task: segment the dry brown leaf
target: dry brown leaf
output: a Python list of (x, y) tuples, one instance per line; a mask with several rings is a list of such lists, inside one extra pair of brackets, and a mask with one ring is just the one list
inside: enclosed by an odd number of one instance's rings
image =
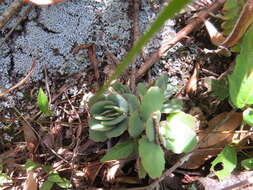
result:
[(27, 148), (29, 152), (31, 160), (32, 158), (32, 161), (35, 157), (35, 153), (39, 145), (39, 140), (36, 135), (34, 131), (30, 125), (30, 124), (24, 121), (22, 122), (23, 126), (23, 130), (25, 139), (27, 144)]
[(196, 93), (198, 84), (198, 76), (200, 67), (199, 63), (196, 63), (193, 73), (190, 78), (187, 82), (185, 89), (185, 92), (189, 95), (194, 95)]
[(27, 177), (24, 184), (23, 190), (36, 190), (38, 189), (37, 180), (37, 173), (34, 171), (32, 170), (27, 172)]
[(100, 170), (101, 170), (105, 163), (103, 162), (97, 162), (95, 163), (91, 163), (83, 169), (84, 174), (86, 179), (88, 180), (86, 181), (90, 184), (88, 185), (92, 185), (94, 182)]
[[(209, 149), (206, 148), (212, 148), (223, 147), (227, 144), (232, 143), (233, 133), (222, 133), (220, 132), (227, 131), (233, 131), (241, 125), (242, 119), (242, 113), (234, 113), (226, 122), (217, 129), (217, 132), (210, 134), (208, 138), (200, 145), (200, 150), (202, 149), (204, 150), (202, 151), (198, 151), (194, 152), (190, 159), (183, 166), (183, 168), (191, 169), (195, 169), (199, 167), (204, 164), (204, 162), (210, 158), (211, 157), (217, 155), (220, 151), (220, 149)], [(209, 131), (210, 131), (220, 123), (227, 116), (228, 112), (224, 112), (211, 119), (208, 123), (207, 133)], [(206, 133), (199, 135), (199, 139), (202, 139), (206, 134)], [(204, 149), (207, 149), (206, 152)]]

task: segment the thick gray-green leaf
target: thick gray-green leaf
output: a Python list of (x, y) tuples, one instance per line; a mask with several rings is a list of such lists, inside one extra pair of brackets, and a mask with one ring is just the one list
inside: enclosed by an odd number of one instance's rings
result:
[(161, 90), (165, 91), (167, 89), (168, 81), (168, 75), (164, 74), (162, 74), (155, 82), (155, 86), (159, 87)]
[(242, 108), (246, 106), (247, 105), (253, 104), (253, 24), (248, 30), (244, 37), (242, 41), (240, 54), (237, 56), (236, 60), (236, 64), (234, 70), (232, 74), (228, 76), (229, 82), (229, 90), (230, 98), (234, 106), (238, 108)]
[(137, 109), (136, 111), (130, 114), (129, 122), (128, 131), (130, 135), (131, 136), (135, 138), (137, 137), (143, 132), (144, 128), (144, 122), (141, 120), (139, 111)]
[(164, 95), (162, 91), (159, 87), (150, 87), (143, 99), (141, 103), (140, 110), (141, 115), (144, 120), (147, 120), (153, 112), (160, 111), (163, 105), (164, 99)]
[(89, 129), (89, 138), (94, 141), (97, 142), (103, 142), (107, 140), (107, 136), (106, 136), (105, 132), (100, 132)]
[(171, 100), (163, 104), (163, 106), (161, 110), (162, 113), (167, 113), (165, 114), (180, 112), (183, 108), (183, 101), (178, 99), (171, 99)]
[(101, 114), (104, 110), (105, 112), (105, 106), (111, 105), (115, 105), (115, 103), (111, 101), (105, 100), (101, 101), (100, 101), (93, 104), (90, 110), (90, 113), (93, 115)]
[(127, 119), (123, 121), (119, 124), (115, 126), (112, 130), (108, 131), (105, 132), (105, 133), (108, 138), (117, 137), (124, 133), (126, 130), (128, 126), (128, 119)]
[(179, 112), (177, 113), (171, 114), (167, 117), (167, 121), (161, 122), (160, 131), (159, 131), (161, 139), (161, 140), (166, 148), (174, 152), (175, 153), (179, 154), (183, 152), (187, 152), (191, 150), (196, 146), (197, 142), (196, 138), (196, 134), (194, 130), (195, 126), (196, 119), (192, 116), (183, 112)]
[(136, 94), (141, 97), (143, 97), (146, 93), (148, 89), (147, 88), (145, 83), (138, 83), (136, 90)]
[(129, 88), (129, 87), (117, 82), (116, 82), (111, 85), (112, 89), (112, 92), (116, 93), (114, 92), (121, 94), (127, 93), (131, 93), (130, 89)]
[(123, 143), (118, 144), (113, 147), (108, 151), (106, 153), (101, 160), (102, 161), (117, 160), (124, 159), (131, 155), (134, 151), (134, 146), (133, 142), (129, 140), (130, 141), (127, 141)]
[(139, 109), (140, 105), (140, 104), (136, 96), (132, 94), (123, 94), (122, 96), (126, 99), (129, 105), (129, 109), (130, 113), (134, 112), (135, 110)]
[(127, 115), (123, 114), (119, 116), (112, 120), (106, 121), (102, 121), (101, 124), (104, 125), (109, 126), (113, 126), (118, 124), (123, 121), (123, 120), (127, 118)]
[(126, 100), (119, 94), (111, 94), (107, 96), (107, 100), (115, 102), (118, 108), (124, 112), (127, 113), (128, 111), (128, 104)]
[(91, 119), (90, 123), (89, 121), (89, 126), (91, 130), (98, 131), (107, 131), (111, 130), (116, 126), (108, 126), (101, 124), (101, 122), (94, 119)]
[(252, 128), (253, 126), (253, 109), (251, 108), (247, 108), (247, 109), (243, 111), (243, 118), (244, 122), (251, 126)]
[(141, 160), (142, 166), (143, 166), (145, 170), (151, 178), (157, 178), (161, 176), (165, 168), (165, 162), (164, 153), (162, 149), (159, 145), (149, 141), (146, 136), (143, 136), (139, 141), (139, 153)]

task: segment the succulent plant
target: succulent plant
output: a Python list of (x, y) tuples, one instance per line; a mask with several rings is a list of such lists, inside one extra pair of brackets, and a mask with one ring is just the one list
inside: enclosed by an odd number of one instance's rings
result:
[(89, 124), (89, 128), (90, 138), (95, 141), (105, 141), (106, 139), (119, 136), (125, 132), (129, 125), (129, 119), (131, 119), (131, 114), (135, 112), (139, 106), (139, 101), (138, 103), (137, 97), (132, 94), (125, 92), (131, 92), (128, 88), (118, 83), (117, 83), (112, 86), (112, 88), (108, 90), (110, 91), (108, 94), (101, 96), (95, 100), (90, 101), (91, 107), (90, 109), (91, 117)]

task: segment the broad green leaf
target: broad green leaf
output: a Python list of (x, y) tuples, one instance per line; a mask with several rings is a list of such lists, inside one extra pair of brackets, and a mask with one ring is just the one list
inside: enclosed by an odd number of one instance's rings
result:
[(108, 131), (111, 130), (116, 126), (108, 126), (101, 124), (101, 122), (94, 119), (91, 119), (90, 123), (89, 121), (89, 126), (91, 130), (98, 131), (102, 131), (100, 132), (104, 131)]
[(129, 122), (128, 131), (130, 135), (131, 136), (135, 138), (139, 136), (143, 132), (144, 128), (144, 123), (141, 119), (140, 114), (138, 110), (136, 110), (136, 111), (130, 114)]
[[(215, 160), (210, 164), (212, 165), (210, 171), (213, 171), (218, 177), (221, 180), (229, 176), (230, 176), (231, 173), (235, 168), (237, 164), (237, 154), (235, 149), (229, 146), (225, 146), (221, 153), (219, 153)], [(217, 164), (221, 164), (222, 168), (221, 170), (217, 171), (215, 171), (215, 167)]]
[(247, 170), (252, 170), (253, 168), (253, 158), (249, 158), (241, 161), (241, 166)]
[(166, 5), (159, 15), (156, 20), (151, 26), (148, 31), (143, 34), (140, 38), (134, 45), (130, 51), (128, 53), (123, 59), (121, 63), (122, 64), (119, 64), (115, 71), (106, 82), (103, 87), (99, 90), (98, 95), (103, 93), (105, 89), (106, 89), (110, 86), (111, 82), (120, 76), (128, 65), (133, 59), (141, 50), (147, 42), (149, 42), (154, 35), (159, 31), (167, 20), (171, 18), (176, 14), (180, 12), (180, 10), (188, 3), (192, 1), (190, 0), (186, 0), (182, 1), (176, 0), (172, 0), (171, 2)]
[(111, 85), (111, 86), (113, 90), (111, 91), (115, 93), (115, 92), (121, 94), (127, 93), (131, 93), (131, 92), (128, 86), (123, 85), (120, 83), (116, 82)]
[(132, 94), (123, 94), (122, 96), (126, 99), (129, 104), (129, 109), (130, 113), (134, 112), (135, 110), (139, 109), (140, 105), (140, 104), (136, 96)]
[(51, 190), (54, 184), (54, 182), (48, 181), (49, 180), (45, 181), (40, 189), (41, 190)]
[(226, 78), (222, 78), (219, 80), (212, 80), (211, 82), (211, 86), (213, 94), (219, 98), (217, 99), (223, 100), (229, 96), (228, 82)]
[(159, 110), (158, 112), (154, 112), (151, 116), (152, 117), (149, 117), (145, 124), (146, 125), (145, 130), (146, 128), (146, 135), (148, 139), (150, 142), (154, 142), (156, 137), (156, 135), (158, 131), (156, 131), (155, 127), (154, 118), (159, 124), (161, 117), (161, 113)]
[(251, 108), (249, 108), (243, 111), (243, 118), (244, 122), (252, 127), (253, 127), (253, 109)]
[(183, 112), (179, 112), (177, 113), (171, 114), (167, 117), (167, 121), (164, 121), (160, 123), (160, 132), (159, 130), (161, 140), (165, 147), (175, 153), (179, 154), (183, 152), (187, 152), (191, 150), (195, 147), (197, 143), (196, 134), (194, 130), (195, 128), (196, 119), (192, 116)]
[(107, 137), (105, 133), (104, 132), (100, 132), (89, 129), (89, 138), (94, 141), (97, 142), (103, 142), (107, 140)]
[(244, 37), (242, 43), (240, 55), (237, 56), (236, 60), (236, 64), (233, 72), (229, 77), (228, 75), (229, 83), (229, 90), (230, 98), (234, 106), (238, 108), (242, 108), (246, 106), (247, 105), (253, 104), (253, 25), (252, 25), (247, 32)]
[(161, 176), (165, 168), (165, 162), (164, 153), (162, 149), (159, 145), (149, 141), (146, 136), (142, 136), (142, 137), (139, 141), (139, 154), (141, 159), (141, 163), (145, 170), (151, 178), (157, 178)]
[(128, 112), (128, 104), (126, 100), (119, 94), (111, 94), (107, 96), (107, 99), (110, 101), (114, 101), (112, 102), (116, 103), (117, 107), (121, 110), (126, 113)]
[(145, 83), (138, 83), (136, 90), (136, 94), (141, 97), (143, 97), (146, 93), (148, 89), (147, 88)]
[(90, 98), (88, 104), (90, 108), (94, 103), (96, 103), (97, 102), (106, 100), (106, 96), (103, 94), (99, 95), (94, 95)]
[(39, 106), (40, 111), (44, 113), (45, 114), (50, 114), (49, 104), (47, 95), (45, 94), (42, 88), (39, 88), (39, 90), (37, 98), (38, 108)]
[(126, 141), (126, 142), (118, 144), (113, 147), (108, 151), (106, 153), (102, 159), (100, 160), (102, 161), (117, 160), (124, 159), (131, 155), (134, 151), (134, 145), (132, 141)]
[(183, 108), (183, 101), (178, 99), (171, 99), (171, 100), (163, 104), (163, 106), (161, 110), (162, 113), (167, 113), (165, 114), (180, 112)]
[(126, 130), (128, 126), (128, 119), (127, 119), (123, 121), (119, 124), (115, 126), (112, 130), (108, 131), (105, 132), (105, 134), (108, 138), (117, 137), (124, 133)]
[(47, 181), (49, 181), (53, 182), (58, 183), (64, 182), (64, 179), (61, 177), (60, 176), (58, 173), (53, 173), (49, 174), (49, 175), (47, 179)]
[(108, 101), (102, 100), (104, 101), (100, 101), (93, 104), (90, 110), (90, 113), (93, 115), (95, 115), (103, 113), (104, 110), (105, 112), (105, 106), (111, 105), (115, 105), (115, 103), (111, 101), (106, 100)]
[(34, 169), (36, 169), (40, 167), (41, 167), (41, 166), (30, 159), (28, 159), (25, 164), (24, 167), (26, 170), (30, 171)]
[(140, 179), (144, 179), (146, 177), (147, 173), (144, 168), (140, 160), (139, 159), (137, 160), (139, 163), (138, 175)]
[(164, 95), (162, 91), (159, 87), (150, 87), (143, 99), (141, 103), (140, 110), (141, 115), (144, 120), (147, 120), (153, 112), (160, 111), (163, 105), (164, 99)]
[(168, 82), (168, 75), (164, 74), (162, 74), (155, 82), (155, 86), (156, 86), (163, 90), (164, 92), (167, 88)]
[(99, 122), (103, 125), (108, 126), (113, 126), (118, 124), (123, 121), (123, 120), (127, 118), (127, 115), (123, 114), (119, 116), (112, 120)]

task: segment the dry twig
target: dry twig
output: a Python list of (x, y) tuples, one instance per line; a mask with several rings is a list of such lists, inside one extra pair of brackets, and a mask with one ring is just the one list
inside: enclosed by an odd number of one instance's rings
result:
[(138, 71), (136, 75), (136, 80), (140, 79), (152, 65), (162, 57), (166, 51), (167, 51), (171, 48), (178, 42), (183, 39), (187, 37), (188, 34), (198, 27), (201, 26), (202, 22), (208, 17), (210, 13), (216, 12), (218, 10), (222, 7), (226, 0), (216, 0), (210, 7), (199, 12), (196, 16), (192, 18), (192, 22), (186, 26), (176, 34), (174, 38), (167, 43), (163, 44), (162, 45), (162, 46), (149, 57), (148, 57), (144, 63)]
[(11, 3), (11, 4), (4, 12), (0, 17), (0, 29), (2, 29), (13, 16), (16, 15), (19, 10), (20, 10), (24, 3), (23, 4), (23, 0), (15, 0), (15, 1)]
[(13, 86), (9, 89), (1, 93), (0, 94), (0, 98), (8, 94), (12, 91), (19, 87), (25, 83), (26, 83), (28, 79), (29, 79), (33, 72), (34, 72), (36, 64), (35, 61), (33, 61), (32, 66), (29, 72), (25, 78), (24, 78), (19, 82)]

